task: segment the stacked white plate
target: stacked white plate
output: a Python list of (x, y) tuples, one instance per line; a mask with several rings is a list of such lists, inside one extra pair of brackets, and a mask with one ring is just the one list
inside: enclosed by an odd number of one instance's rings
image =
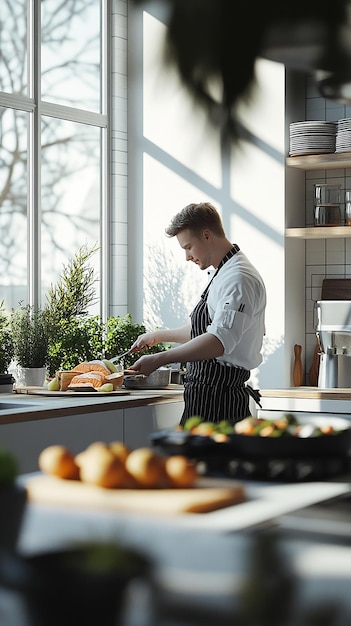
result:
[(295, 122), (290, 124), (290, 145), (289, 154), (290, 156), (314, 154), (331, 153), (335, 153), (337, 124), (335, 122), (317, 121), (305, 121), (301, 122)]
[(336, 145), (336, 152), (351, 152), (351, 118), (345, 118), (341, 119), (337, 121)]

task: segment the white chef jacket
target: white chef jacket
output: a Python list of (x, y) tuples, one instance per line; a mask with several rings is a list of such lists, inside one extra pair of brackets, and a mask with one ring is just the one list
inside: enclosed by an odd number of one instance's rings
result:
[(265, 326), (266, 290), (262, 277), (243, 252), (240, 250), (224, 264), (212, 281), (209, 290), (207, 300), (208, 311), (212, 321), (206, 331), (217, 337), (225, 348), (222, 356), (217, 358), (218, 362), (251, 370), (258, 366), (263, 361), (261, 352)]

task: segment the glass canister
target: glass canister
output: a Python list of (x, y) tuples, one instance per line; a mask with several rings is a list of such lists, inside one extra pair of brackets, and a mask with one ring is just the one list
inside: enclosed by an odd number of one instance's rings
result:
[(343, 222), (343, 218), (341, 208), (341, 184), (316, 184), (314, 187), (314, 202), (315, 206), (314, 215), (314, 222), (315, 226), (340, 226)]
[(314, 191), (315, 205), (330, 205), (340, 204), (341, 200), (341, 184), (331, 184), (327, 183), (325, 184), (314, 184)]
[[(314, 218), (314, 222), (315, 226), (338, 226), (342, 225), (342, 220), (341, 209), (340, 204), (330, 204), (328, 205), (318, 205), (315, 207)], [(350, 226), (351, 224), (351, 216), (350, 218)]]

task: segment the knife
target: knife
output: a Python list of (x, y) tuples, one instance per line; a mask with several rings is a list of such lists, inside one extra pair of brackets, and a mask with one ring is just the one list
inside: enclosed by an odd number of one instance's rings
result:
[(110, 359), (108, 360), (112, 363), (113, 363), (119, 360), (123, 357), (126, 356), (132, 352), (132, 349), (130, 349), (125, 352), (121, 354)]

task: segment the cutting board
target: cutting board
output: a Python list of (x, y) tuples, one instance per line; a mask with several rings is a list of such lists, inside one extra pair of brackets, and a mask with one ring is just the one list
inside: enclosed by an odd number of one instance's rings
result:
[(165, 515), (169, 516), (190, 513), (207, 513), (243, 502), (246, 498), (244, 486), (239, 483), (232, 483), (228, 486), (218, 487), (195, 486), (185, 489), (106, 489), (85, 484), (78, 481), (66, 480), (46, 475), (38, 475), (27, 480), (26, 485), (29, 501), (47, 504), (53, 504), (85, 508), (111, 510), (117, 512), (130, 512), (142, 514)]
[(48, 397), (89, 397), (94, 396), (98, 398), (102, 396), (130, 395), (131, 392), (125, 389), (118, 389), (110, 392), (84, 391), (74, 391), (70, 390), (64, 391), (50, 391), (47, 389), (42, 387), (28, 386), (19, 386), (14, 389), (15, 393), (19, 394), (36, 395), (40, 395)]

